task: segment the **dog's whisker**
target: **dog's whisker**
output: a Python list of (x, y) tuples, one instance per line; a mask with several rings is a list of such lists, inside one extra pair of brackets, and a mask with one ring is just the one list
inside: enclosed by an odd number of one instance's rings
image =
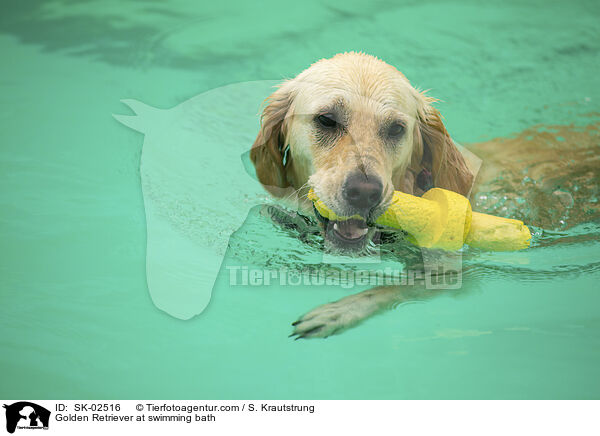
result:
[(284, 200), (282, 201), (288, 201), (293, 200), (294, 195), (299, 200), (307, 200), (308, 198), (308, 193), (300, 195), (299, 193), (306, 187), (309, 186), (309, 182), (306, 182), (303, 184), (288, 195), (282, 199)]

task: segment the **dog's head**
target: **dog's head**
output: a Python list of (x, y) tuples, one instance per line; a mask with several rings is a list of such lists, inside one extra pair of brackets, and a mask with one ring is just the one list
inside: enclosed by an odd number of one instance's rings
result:
[(411, 86), (409, 82), (397, 69), (374, 57), (360, 53), (344, 53), (316, 63), (295, 78), (285, 82), (268, 99), (262, 117), (261, 129), (250, 153), (260, 182), (275, 196), (305, 199), (309, 188), (313, 188), (317, 196), (339, 216), (357, 216), (361, 218), (332, 223), (317, 214), (324, 226), (326, 238), (330, 244), (344, 250), (359, 251), (364, 248), (375, 232), (373, 222), (388, 207), (394, 189), (420, 196), (425, 188), (417, 181), (419, 174), (431, 174), (433, 185), (467, 195), (473, 178), (463, 158), (447, 132), (438, 111), (431, 106), (433, 100)]

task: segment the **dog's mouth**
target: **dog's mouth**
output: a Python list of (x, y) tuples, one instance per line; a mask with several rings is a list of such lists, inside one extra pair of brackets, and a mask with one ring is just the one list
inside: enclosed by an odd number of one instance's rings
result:
[(350, 219), (342, 221), (332, 221), (331, 233), (337, 238), (345, 242), (352, 243), (357, 243), (364, 240), (369, 232), (369, 228), (366, 222), (359, 219)]
[(322, 225), (326, 242), (336, 248), (346, 251), (360, 251), (371, 240), (376, 230), (375, 227), (364, 219), (358, 218), (353, 218), (342, 220), (331, 220), (323, 216), (313, 207), (315, 215)]

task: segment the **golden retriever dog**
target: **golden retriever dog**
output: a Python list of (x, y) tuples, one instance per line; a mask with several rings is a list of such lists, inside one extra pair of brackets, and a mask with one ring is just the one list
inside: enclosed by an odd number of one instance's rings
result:
[(300, 201), (305, 209), (313, 209), (305, 198), (310, 187), (337, 215), (348, 216), (357, 215), (363, 218), (330, 223), (323, 219), (326, 237), (330, 245), (344, 251), (360, 251), (374, 235), (373, 221), (388, 207), (393, 191), (399, 190), (419, 196), (432, 185), (468, 195), (473, 181), (473, 172), (445, 129), (439, 112), (430, 105), (434, 100), (412, 87), (407, 79), (395, 68), (376, 58), (362, 53), (345, 53), (316, 63), (292, 80), (286, 82), (270, 96), (262, 117), (262, 127), (250, 153), (260, 182), (276, 197), (286, 197)]
[[(350, 52), (318, 61), (295, 78), (284, 82), (268, 99), (262, 115), (261, 127), (250, 153), (259, 181), (275, 197), (294, 201), (305, 213), (314, 214), (321, 224), (328, 249), (359, 255), (368, 245), (377, 231), (373, 221), (388, 207), (394, 189), (419, 196), (432, 187), (446, 188), (466, 196), (471, 194), (480, 161), (471, 153), (455, 144), (446, 129), (439, 111), (432, 106), (434, 99), (413, 87), (401, 72), (381, 60), (366, 54)], [(426, 297), (435, 293), (425, 289), (390, 287), (379, 287), (321, 306), (294, 322), (297, 337), (325, 337), (348, 328), (383, 308), (399, 302)], [(332, 222), (320, 216), (306, 197), (310, 188), (338, 215), (360, 217), (345, 221)], [(482, 152), (486, 163), (493, 171), (482, 171), (488, 180), (477, 179), (480, 184), (492, 179), (498, 165), (505, 165), (506, 161), (494, 163), (493, 155), (497, 148), (482, 145), (475, 152)], [(559, 204), (567, 204), (573, 200), (559, 191)], [(511, 148), (506, 144), (505, 150), (515, 150), (523, 145), (517, 140)]]

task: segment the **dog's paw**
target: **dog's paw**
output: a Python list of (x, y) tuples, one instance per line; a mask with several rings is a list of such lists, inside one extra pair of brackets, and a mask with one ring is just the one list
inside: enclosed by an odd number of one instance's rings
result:
[(335, 302), (322, 305), (312, 310), (293, 323), (294, 330), (290, 337), (295, 337), (295, 339), (318, 338), (325, 338), (343, 331), (355, 325), (373, 313), (371, 299), (363, 295), (359, 294), (344, 298)]

